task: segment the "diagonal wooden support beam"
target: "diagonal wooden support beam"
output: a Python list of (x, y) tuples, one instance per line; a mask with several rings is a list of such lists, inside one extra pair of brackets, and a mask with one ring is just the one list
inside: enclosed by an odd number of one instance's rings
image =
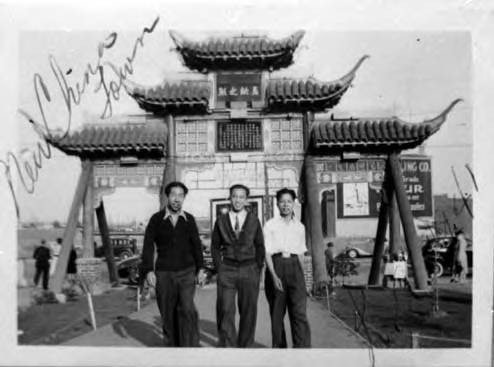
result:
[(101, 236), (109, 273), (109, 279), (111, 284), (117, 286), (119, 285), (119, 279), (114, 257), (114, 253), (112, 244), (110, 238), (105, 212), (103, 200), (101, 200), (100, 205), (96, 208), (96, 212), (99, 229)]
[(327, 272), (324, 251), (324, 240), (322, 231), (321, 214), (316, 168), (315, 163), (312, 157), (306, 155), (303, 168), (305, 176), (305, 189), (307, 209), (307, 213), (309, 217), (308, 225), (305, 230), (310, 232), (311, 245), (310, 245), (312, 260), (314, 285), (316, 288), (328, 282), (329, 278)]
[(92, 172), (92, 164), (89, 162), (82, 162), (82, 169), (73, 199), (66, 226), (63, 237), (62, 247), (60, 252), (52, 282), (51, 288), (55, 294), (61, 293), (64, 279), (66, 274), (69, 256), (73, 245), (79, 214), (88, 185), (89, 184)]
[(375, 239), (371, 268), (368, 280), (368, 285), (380, 285), (380, 273), (382, 257), (384, 252), (385, 241), (388, 222), (390, 207), (390, 200), (393, 196), (393, 186), (391, 183), (391, 178), (388, 165), (386, 165), (385, 174), (382, 188), (378, 222)]
[(420, 248), (420, 242), (416, 232), (415, 226), (411, 209), (405, 190), (402, 171), (398, 155), (399, 154), (394, 152), (389, 155), (388, 162), (396, 196), (400, 216), (404, 231), (405, 240), (410, 256), (413, 268), (415, 284), (416, 289), (423, 290), (427, 290), (427, 274), (423, 257)]
[(175, 133), (176, 123), (172, 115), (167, 115), (165, 118), (167, 125), (167, 150), (166, 165), (163, 173), (162, 186), (160, 190), (160, 209), (163, 209), (166, 205), (166, 196), (164, 192), (164, 189), (169, 183), (177, 180), (176, 169), (176, 148)]
[(91, 171), (86, 190), (83, 201), (83, 213), (82, 217), (83, 231), (82, 241), (83, 247), (83, 253), (82, 257), (87, 258), (94, 257), (94, 193), (94, 177), (93, 173), (94, 171), (93, 166), (91, 162), (87, 162), (87, 164), (91, 165)]
[(389, 214), (389, 238), (390, 236), (389, 243), (389, 252), (391, 256), (399, 253), (400, 235), (400, 225), (401, 225), (399, 213), (398, 206), (395, 193), (394, 192), (390, 199)]

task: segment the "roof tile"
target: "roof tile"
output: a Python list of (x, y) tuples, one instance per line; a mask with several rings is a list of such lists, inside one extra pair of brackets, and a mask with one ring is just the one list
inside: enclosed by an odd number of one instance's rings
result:
[(317, 121), (313, 124), (311, 132), (311, 146), (316, 149), (324, 147), (329, 148), (336, 148), (340, 149), (346, 146), (357, 147), (362, 147), (393, 146), (404, 149), (411, 148), (420, 144), (437, 131), (445, 121), (447, 115), (450, 111), (460, 100), (459, 99), (454, 101), (439, 115), (435, 118), (418, 123), (411, 123), (403, 121), (395, 117), (380, 119), (369, 118), (351, 119), (336, 119)]
[(299, 31), (283, 39), (275, 40), (260, 36), (252, 37), (245, 36), (220, 38), (212, 38), (202, 41), (191, 41), (174, 31), (170, 31), (170, 35), (175, 44), (177, 50), (181, 55), (186, 66), (192, 69), (201, 71), (206, 70), (214, 70), (238, 68), (241, 64), (242, 68), (253, 69), (279, 69), (289, 66), (293, 61), (293, 53), (298, 46), (304, 34), (304, 31)]
[(102, 156), (118, 154), (122, 155), (136, 153), (143, 149), (156, 155), (163, 156), (166, 149), (167, 136), (166, 131), (166, 126), (163, 124), (153, 125), (147, 124), (130, 124), (122, 125), (118, 124), (101, 126), (95, 125), (85, 125), (82, 129), (71, 134), (60, 140), (55, 137), (50, 143), (57, 148), (69, 155), (84, 156)]

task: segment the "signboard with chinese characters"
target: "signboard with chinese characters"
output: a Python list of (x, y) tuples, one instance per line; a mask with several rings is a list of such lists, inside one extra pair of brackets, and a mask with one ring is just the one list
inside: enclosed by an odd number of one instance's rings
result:
[(134, 187), (160, 187), (161, 184), (164, 165), (156, 164), (141, 164), (134, 166), (121, 166), (110, 164), (100, 164), (95, 166), (95, 188)]
[[(333, 161), (323, 162), (318, 165), (318, 183), (323, 184), (336, 184), (337, 190), (337, 214), (339, 218), (352, 217), (378, 217), (381, 197), (380, 190), (384, 179), (385, 159), (362, 159), (355, 162), (341, 162)], [(433, 216), (432, 185), (431, 180), (431, 162), (430, 157), (410, 157), (402, 156), (401, 161), (403, 176), (403, 181), (412, 212), (415, 217), (428, 217)], [(364, 202), (367, 202), (367, 209), (364, 209)]]
[(238, 151), (257, 151), (263, 149), (263, 143), (262, 126), (261, 121), (219, 121), (217, 124), (217, 152)]
[(222, 72), (217, 74), (216, 79), (216, 93), (218, 101), (261, 101), (261, 73), (230, 73)]

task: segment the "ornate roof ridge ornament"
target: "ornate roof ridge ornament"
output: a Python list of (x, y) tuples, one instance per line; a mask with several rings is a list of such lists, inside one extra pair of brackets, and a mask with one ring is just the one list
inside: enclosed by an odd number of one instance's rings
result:
[(355, 148), (359, 148), (363, 150), (371, 147), (375, 148), (379, 146), (390, 148), (391, 146), (398, 149), (410, 149), (419, 145), (439, 130), (441, 126), (445, 123), (447, 116), (457, 103), (463, 99), (456, 99), (449, 104), (447, 108), (434, 118), (428, 119), (421, 122), (415, 123), (405, 121), (395, 116), (383, 118), (370, 117), (356, 118), (334, 118), (333, 116), (328, 120), (315, 120), (311, 127), (311, 143), (313, 148), (318, 148), (339, 149), (350, 146)]
[(323, 111), (336, 105), (340, 100), (343, 94), (347, 91), (355, 77), (357, 71), (368, 56), (364, 54), (350, 71), (340, 78), (327, 82), (320, 81), (312, 76), (304, 79), (300, 78), (294, 79), (285, 77), (269, 79), (266, 94), (269, 109), (289, 111), (298, 111), (302, 110)]
[(210, 37), (201, 41), (196, 41), (190, 40), (181, 34), (174, 30), (170, 30), (169, 34), (175, 45), (175, 50), (180, 53), (183, 62), (188, 68), (205, 73), (214, 70), (250, 69), (261, 70), (274, 70), (284, 68), (292, 64), (293, 60), (293, 55), (306, 31), (300, 30), (284, 38), (278, 39), (273, 39), (265, 35), (259, 36), (246, 35), (234, 36)]

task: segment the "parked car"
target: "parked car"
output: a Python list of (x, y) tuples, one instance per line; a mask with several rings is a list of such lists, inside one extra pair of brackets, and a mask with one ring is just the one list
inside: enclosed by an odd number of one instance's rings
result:
[[(137, 241), (129, 236), (123, 235), (113, 235), (110, 239), (113, 249), (113, 254), (115, 258), (120, 259), (125, 259), (133, 256), (138, 254)], [(105, 257), (103, 245), (95, 249), (95, 257)]]
[(118, 274), (120, 278), (127, 278), (129, 283), (134, 285), (138, 284), (140, 273), (139, 274), (140, 268), (141, 259), (139, 255), (135, 255), (118, 261), (116, 263)]
[[(426, 240), (422, 248), (422, 253), (429, 276), (435, 274), (439, 277), (443, 275), (451, 274), (454, 260), (456, 240), (455, 236), (440, 236)], [(467, 238), (467, 250), (466, 248), (468, 267), (468, 273), (472, 272), (473, 254), (472, 241)]]
[(209, 233), (200, 233), (200, 237), (202, 245), (204, 264), (205, 269), (212, 273), (213, 271), (214, 273), (214, 268), (213, 261), (211, 253), (211, 239)]
[(372, 256), (373, 249), (374, 245), (374, 239), (365, 239), (353, 240), (348, 243), (344, 249), (343, 253), (348, 257), (353, 259), (359, 257), (368, 257)]
[(112, 237), (111, 240), (115, 257), (123, 259), (131, 257), (138, 254), (137, 248), (136, 239), (133, 239), (126, 236), (119, 236), (117, 237)]

